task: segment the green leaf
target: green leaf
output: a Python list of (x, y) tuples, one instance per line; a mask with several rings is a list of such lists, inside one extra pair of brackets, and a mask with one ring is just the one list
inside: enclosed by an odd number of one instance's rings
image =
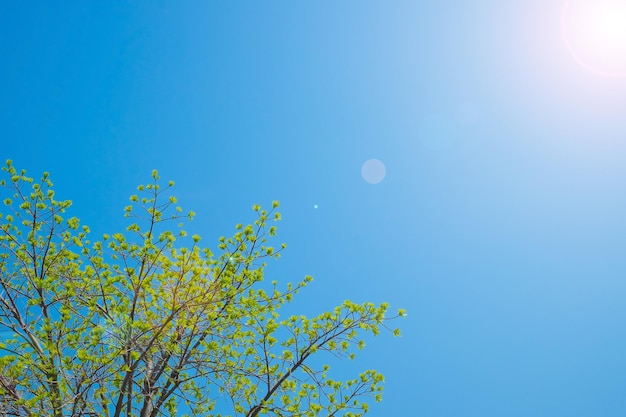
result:
[[(0, 344), (0, 373), (22, 397), (8, 400), (25, 408), (19, 413), (32, 416), (65, 415), (75, 405), (82, 415), (109, 415), (111, 411), (140, 410), (150, 393), (156, 396), (168, 391), (168, 398), (151, 399), (156, 415), (177, 415), (177, 410), (189, 410), (189, 417), (213, 415), (214, 399), (222, 394), (230, 399), (231, 412), (243, 415), (356, 416), (367, 410), (366, 399), (380, 400), (383, 376), (371, 370), (347, 380), (334, 380), (325, 361), (338, 358), (355, 358), (354, 350), (366, 348), (361, 336), (387, 330), (386, 304), (347, 302), (312, 318), (297, 314), (281, 320), (281, 307), (294, 300), (312, 278), (306, 275), (301, 282), (281, 284), (275, 278), (264, 282), (266, 257), (277, 258), (287, 245), (271, 242), (278, 230), (269, 220), (281, 220), (276, 200), (268, 212), (255, 203), (253, 219), (236, 225), (234, 235), (218, 239), (216, 255), (209, 247), (199, 247), (200, 234), (192, 234), (190, 248), (174, 236), (188, 234), (180, 222), (184, 216), (176, 198), (163, 192), (157, 170), (152, 171), (152, 183), (139, 186), (122, 214), (133, 220), (120, 229), (112, 229), (119, 223), (103, 215), (97, 226), (107, 231), (100, 241), (89, 241), (90, 229), (70, 212), (71, 200), (54, 200), (55, 193), (47, 172), (39, 185), (14, 168), (10, 159), (3, 171), (5, 213), (0, 236), (0, 286), (3, 290), (0, 311), (5, 331)], [(0, 391), (0, 411), (6, 402)], [(407, 315), (401, 308), (397, 316)]]

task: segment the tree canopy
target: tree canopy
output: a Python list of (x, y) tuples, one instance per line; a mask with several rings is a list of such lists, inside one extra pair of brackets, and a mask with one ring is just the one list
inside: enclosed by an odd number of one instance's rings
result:
[(312, 278), (280, 287), (277, 282), (263, 282), (265, 261), (279, 256), (285, 245), (274, 248), (267, 241), (276, 235), (278, 201), (267, 211), (254, 204), (255, 221), (248, 225), (237, 224), (233, 236), (219, 238), (216, 253), (200, 245), (199, 235), (186, 236), (183, 221), (194, 217), (194, 212), (184, 213), (171, 193), (174, 182), (162, 183), (156, 170), (149, 184), (139, 186), (124, 214), (130, 222), (126, 230), (92, 239), (89, 228), (69, 214), (70, 200), (57, 200), (48, 172), (37, 182), (7, 161), (1, 186), (5, 210), (0, 215), (0, 416), (100, 416), (104, 417), (209, 416), (360, 416), (368, 410), (367, 399), (381, 400), (383, 376), (375, 370), (367, 370), (349, 380), (335, 380), (320, 359), (323, 354), (353, 358), (355, 351), (365, 346), (361, 336), (388, 328), (385, 321), (405, 314), (401, 309), (392, 317), (385, 317), (389, 305), (346, 301), (334, 309), (311, 318), (300, 315), (281, 318), (278, 313)]

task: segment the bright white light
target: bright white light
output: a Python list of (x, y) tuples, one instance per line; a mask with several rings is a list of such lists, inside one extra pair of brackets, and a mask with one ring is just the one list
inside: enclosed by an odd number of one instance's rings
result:
[(381, 182), (385, 178), (386, 174), (386, 168), (384, 163), (377, 159), (371, 159), (364, 162), (361, 168), (361, 175), (365, 181), (371, 184), (376, 184)]
[(570, 53), (578, 63), (590, 71), (603, 76), (620, 78), (626, 76), (626, 0), (565, 0), (562, 17), (562, 29), (565, 42)]

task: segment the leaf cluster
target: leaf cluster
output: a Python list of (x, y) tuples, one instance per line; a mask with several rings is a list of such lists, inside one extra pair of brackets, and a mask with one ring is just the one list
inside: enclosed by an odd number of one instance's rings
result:
[(200, 245), (200, 235), (186, 236), (183, 219), (193, 220), (194, 212), (184, 212), (171, 192), (173, 181), (162, 186), (157, 170), (152, 173), (152, 181), (139, 187), (123, 212), (130, 222), (127, 229), (92, 241), (89, 228), (67, 214), (72, 201), (57, 199), (47, 172), (36, 182), (7, 161), (0, 186), (6, 192), (4, 212), (0, 213), (0, 416), (144, 416), (221, 416), (216, 410), (217, 401), (229, 400), (233, 416), (359, 416), (367, 412), (367, 397), (380, 401), (383, 377), (372, 369), (344, 382), (333, 379), (327, 365), (315, 369), (310, 359), (323, 353), (350, 358), (363, 346), (362, 333), (377, 333), (386, 326), (388, 305), (360, 304), (347, 301), (332, 311), (310, 318), (304, 316), (280, 317), (278, 310), (311, 281), (310, 276), (279, 290), (277, 283), (262, 283), (267, 260), (279, 257), (285, 245), (274, 248), (267, 239), (276, 235), (275, 222), (281, 218), (275, 201), (269, 211), (254, 205), (255, 221), (248, 225), (237, 224), (233, 236), (219, 238), (217, 254)]

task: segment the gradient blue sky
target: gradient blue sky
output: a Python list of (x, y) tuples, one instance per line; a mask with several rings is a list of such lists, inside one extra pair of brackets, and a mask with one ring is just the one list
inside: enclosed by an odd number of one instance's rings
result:
[[(0, 155), (35, 175), (50, 170), (60, 196), (74, 200), (74, 212), (97, 234), (121, 229), (127, 196), (157, 168), (165, 179), (175, 179), (181, 204), (199, 214), (190, 228), (211, 245), (218, 236), (231, 233), (235, 224), (253, 220), (251, 204), (281, 200), (283, 217), (278, 236), (289, 245), (282, 259), (268, 268), (268, 278), (286, 282), (312, 274), (316, 281), (295, 301), (302, 311), (313, 314), (343, 301), (385, 301), (408, 310), (401, 339), (383, 336), (371, 341), (356, 361), (336, 368), (345, 378), (366, 368), (376, 368), (386, 375), (385, 401), (372, 407), (371, 416), (480, 417), (624, 417), (626, 406), (626, 78), (609, 78), (589, 68), (626, 71), (626, 48), (589, 55), (585, 66), (568, 48), (562, 25), (563, 0), (433, 1), (357, 1), (1, 2), (0, 10)], [(385, 180), (373, 186), (361, 178), (361, 164), (376, 157), (388, 168)], [(583, 33), (572, 33), (568, 43), (591, 49)]]

